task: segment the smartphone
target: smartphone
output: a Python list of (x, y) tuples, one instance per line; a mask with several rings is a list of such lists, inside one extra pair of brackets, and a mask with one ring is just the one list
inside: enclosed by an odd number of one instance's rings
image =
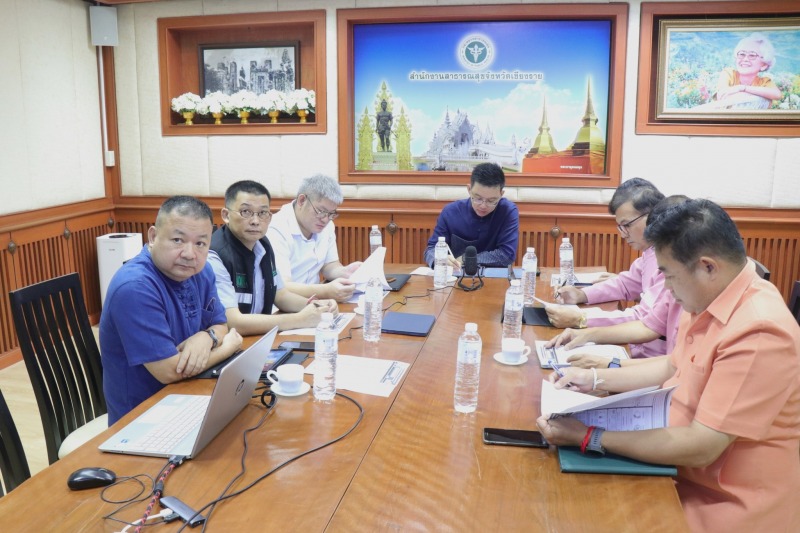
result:
[(530, 447), (543, 448), (547, 448), (549, 445), (539, 431), (491, 428), (484, 428), (483, 441), (488, 444)]
[(295, 351), (310, 352), (315, 352), (315, 342), (306, 342), (288, 341), (284, 341), (278, 347), (283, 348), (291, 349)]

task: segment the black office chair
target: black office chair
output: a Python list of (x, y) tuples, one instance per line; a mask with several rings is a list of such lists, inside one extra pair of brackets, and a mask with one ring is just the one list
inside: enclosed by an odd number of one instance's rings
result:
[(0, 475), (2, 483), (0, 487), (0, 496), (8, 493), (30, 477), (30, 471), (17, 429), (1, 390), (0, 392)]
[(798, 324), (800, 324), (800, 281), (794, 281), (793, 288), (788, 304), (790, 310), (797, 320)]
[(10, 292), (13, 319), (21, 350), (36, 397), (43, 425), (49, 460), (51, 464), (108, 427), (106, 402), (103, 393), (100, 355), (84, 303), (79, 275), (73, 273)]
[(757, 274), (764, 280), (769, 281), (770, 279), (770, 272), (767, 267), (758, 261), (751, 257), (747, 258), (755, 264)]

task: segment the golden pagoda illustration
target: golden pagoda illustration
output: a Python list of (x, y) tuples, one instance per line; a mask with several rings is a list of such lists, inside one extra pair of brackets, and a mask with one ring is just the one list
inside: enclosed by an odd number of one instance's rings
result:
[(572, 144), (562, 151), (558, 151), (554, 145), (547, 120), (546, 108), (543, 100), (542, 121), (533, 147), (528, 151), (522, 164), (522, 172), (549, 173), (587, 174), (603, 174), (605, 170), (605, 158), (606, 148), (602, 132), (597, 124), (599, 120), (595, 113), (591, 95), (591, 79), (587, 84), (587, 99), (581, 127), (578, 131)]

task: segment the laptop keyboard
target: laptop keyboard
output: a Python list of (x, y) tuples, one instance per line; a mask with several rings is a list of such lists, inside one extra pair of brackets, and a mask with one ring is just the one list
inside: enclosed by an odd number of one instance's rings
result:
[(188, 399), (185, 404), (174, 409), (169, 417), (150, 430), (138, 440), (129, 444), (127, 450), (135, 452), (168, 453), (172, 451), (179, 442), (200, 425), (207, 410), (210, 396), (193, 396)]

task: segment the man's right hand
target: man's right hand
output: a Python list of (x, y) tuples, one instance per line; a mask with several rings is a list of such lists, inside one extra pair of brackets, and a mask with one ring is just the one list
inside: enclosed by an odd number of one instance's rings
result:
[(326, 312), (337, 314), (338, 312), (338, 306), (335, 300), (316, 300), (306, 306), (297, 313), (297, 323), (295, 327), (299, 328), (310, 327), (316, 327), (319, 323), (321, 319), (321, 315)]
[(329, 297), (339, 302), (345, 302), (351, 298), (355, 289), (355, 283), (345, 278), (338, 278), (326, 284), (326, 287)]
[(586, 294), (579, 288), (568, 285), (559, 288), (557, 291), (558, 300), (562, 303), (567, 304), (578, 304), (587, 303), (588, 300)]

